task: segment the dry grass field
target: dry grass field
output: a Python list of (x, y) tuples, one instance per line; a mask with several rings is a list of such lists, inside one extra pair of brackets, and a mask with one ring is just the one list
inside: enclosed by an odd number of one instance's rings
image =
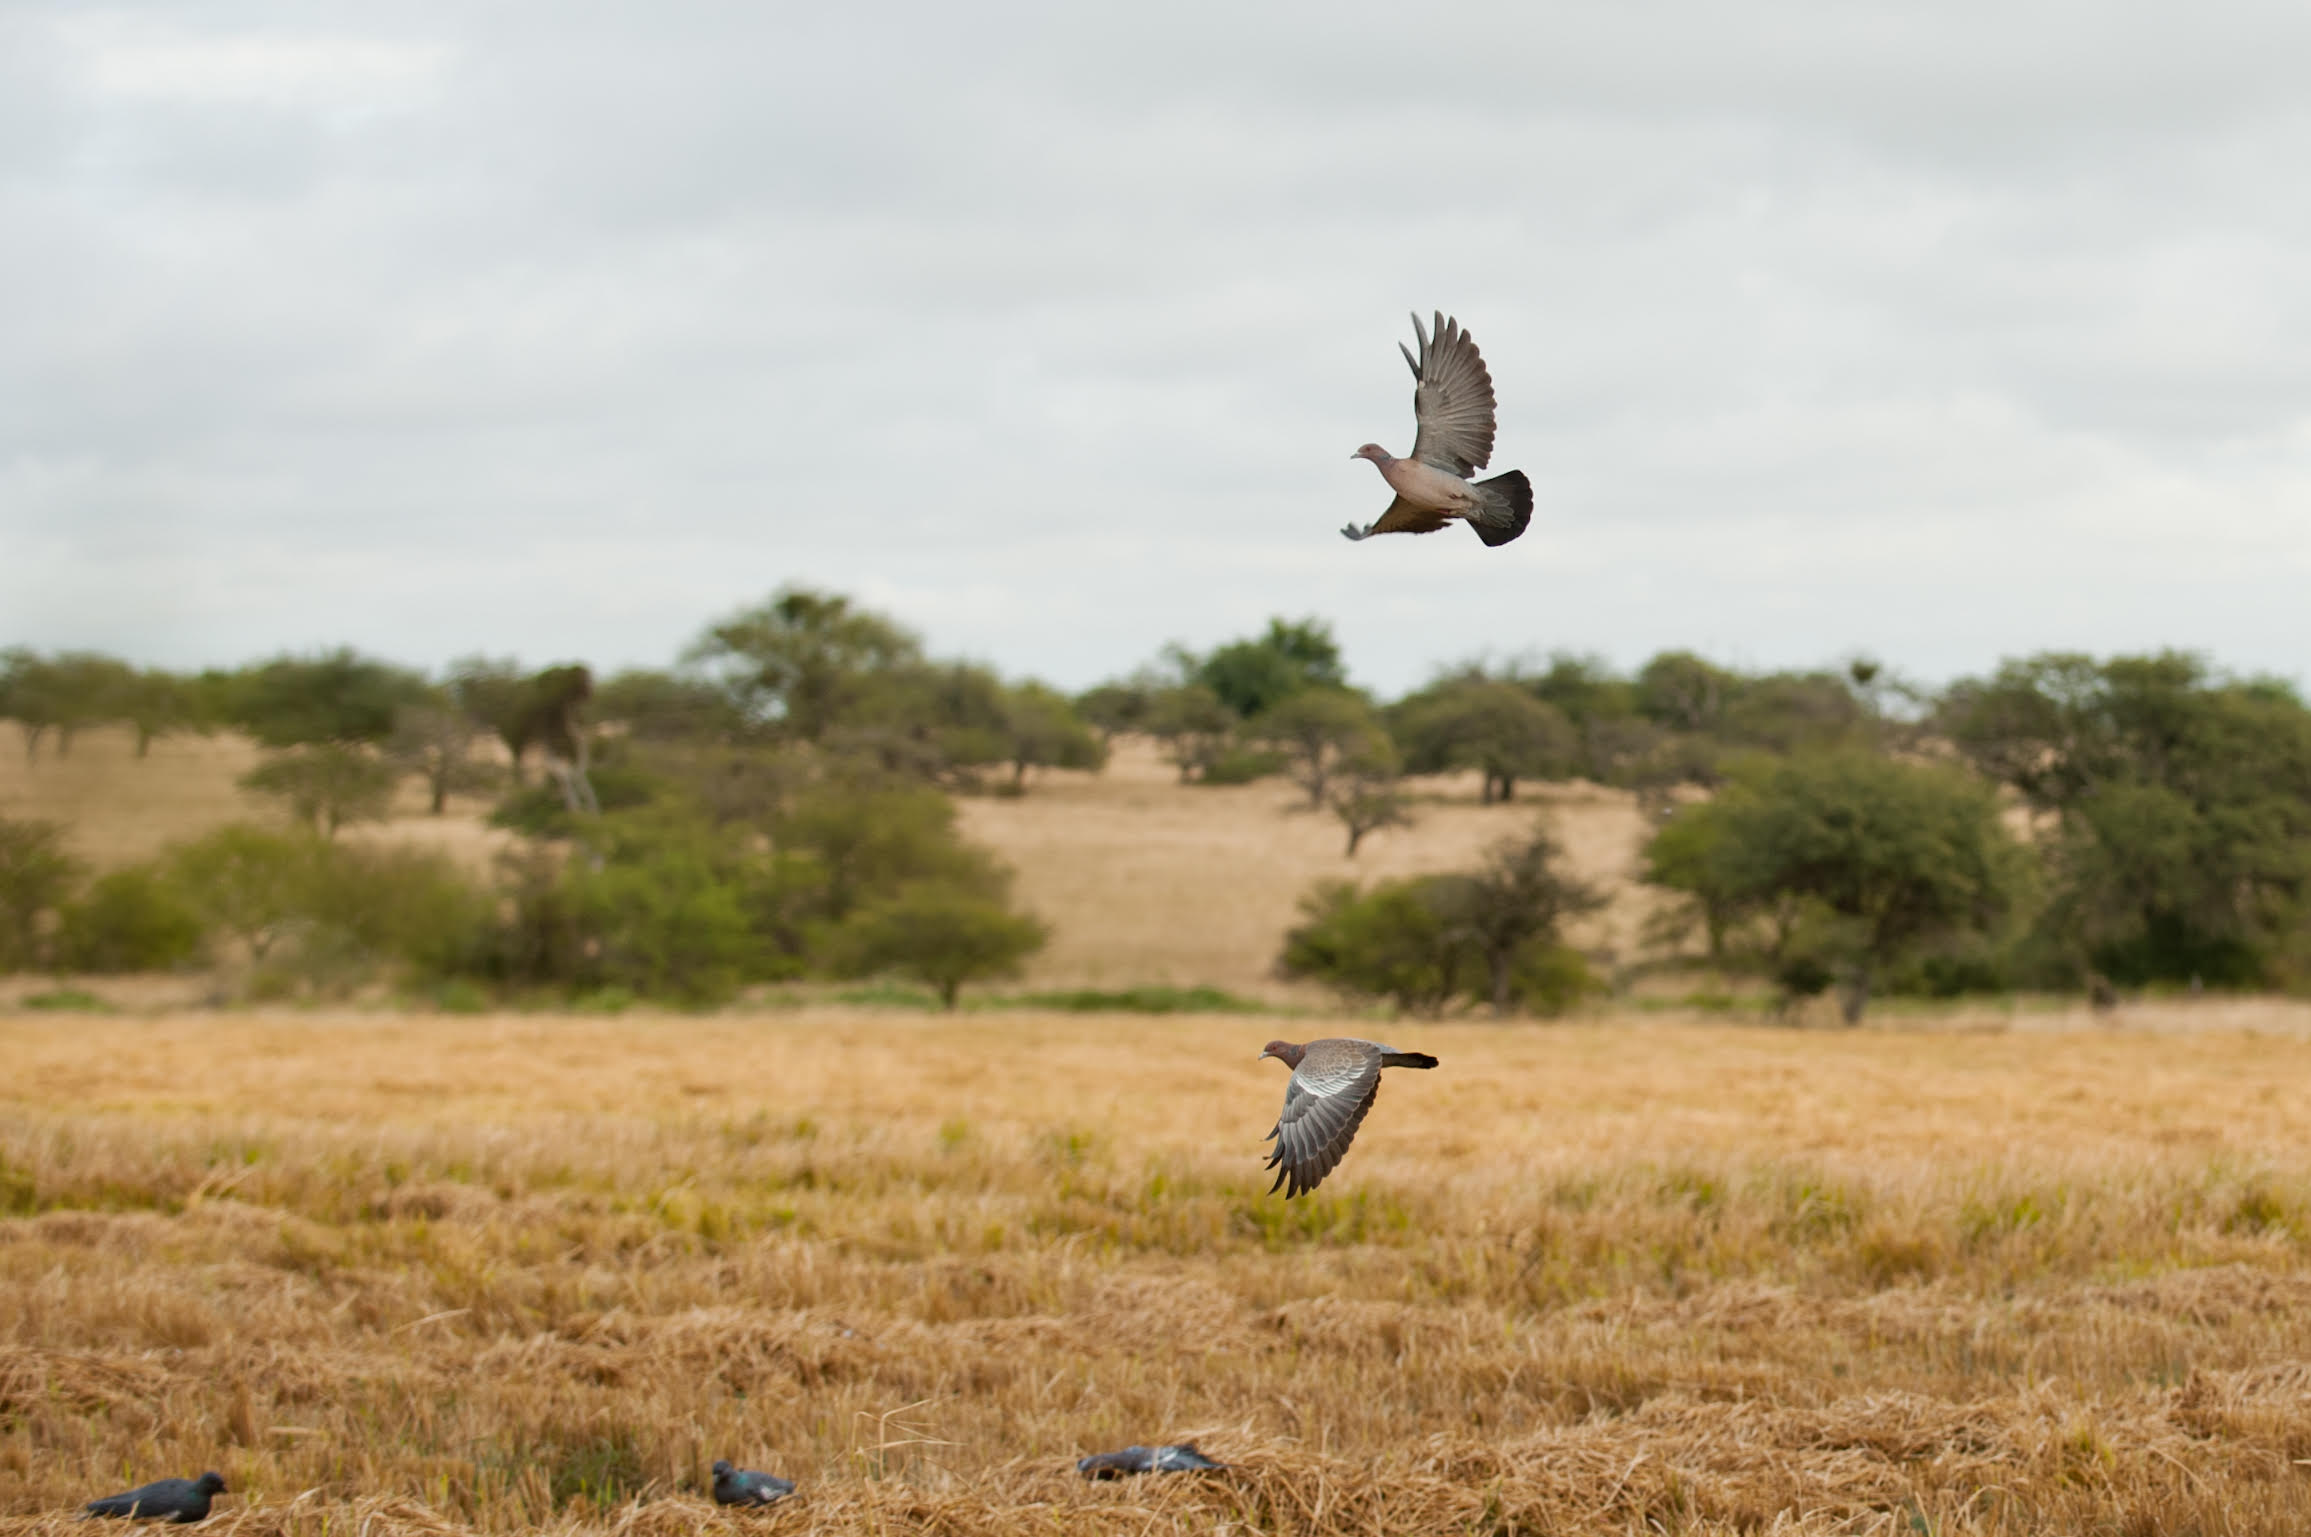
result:
[[(2085, 1033), (1815, 1032), (1661, 1023), (1390, 1027), (1445, 1066), (1393, 1077), (1351, 1155), (1313, 1199), (1269, 1198), (1257, 1164), (1284, 1074), (1252, 1059), (1270, 1021), (805, 1012), (750, 1016), (0, 1015), (0, 1534), (63, 1532), (77, 1500), (157, 1474), (217, 1466), (233, 1489), (212, 1524), (249, 1534), (504, 1531), (1539, 1533), (1543, 1532), (2298, 1533), (2311, 1526), (2311, 1118), (2302, 1107), (2311, 1041), (2224, 1029)], [(1188, 1436), (1237, 1466), (1231, 1474), (1088, 1486), (1068, 1466), (1083, 1451)], [(802, 1479), (798, 1502), (741, 1522), (699, 1497), (717, 1455)]]

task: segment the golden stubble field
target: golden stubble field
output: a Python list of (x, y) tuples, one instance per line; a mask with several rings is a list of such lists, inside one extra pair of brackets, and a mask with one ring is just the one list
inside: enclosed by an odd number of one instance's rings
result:
[[(1323, 1033), (1325, 1021), (801, 1012), (750, 1016), (0, 1015), (0, 1533), (61, 1532), (78, 1500), (146, 1477), (217, 1466), (233, 1489), (213, 1524), (248, 1533), (772, 1530), (798, 1532), (2302, 1532), (2311, 1521), (2311, 1117), (2302, 1107), (2311, 1041), (2235, 1030), (1834, 1033), (1655, 1022), (1387, 1027), (1445, 1065), (1392, 1076), (1354, 1151), (1315, 1198), (1286, 1205), (1258, 1169), (1284, 1072), (1252, 1058), (1270, 1033)], [(1069, 1471), (1081, 1452), (1188, 1436), (1238, 1466), (1230, 1475), (1089, 1486)], [(803, 1480), (803, 1498), (764, 1518), (728, 1520), (699, 1498), (707, 1463), (722, 1455)]]

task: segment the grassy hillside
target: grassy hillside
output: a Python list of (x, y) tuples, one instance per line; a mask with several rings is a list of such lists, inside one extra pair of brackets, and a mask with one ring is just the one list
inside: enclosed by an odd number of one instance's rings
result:
[[(1053, 924), (1052, 943), (1030, 966), (1030, 986), (1214, 985), (1240, 994), (1290, 996), (1270, 978), (1270, 967), (1301, 893), (1317, 878), (1397, 875), (1465, 866), (1487, 846), (1546, 813), (1580, 871), (1619, 893), (1614, 908), (1580, 934), (1584, 942), (1629, 952), (1650, 899), (1629, 877), (1646, 828), (1630, 794), (1585, 785), (1531, 787), (1511, 806), (1480, 807), (1475, 776), (1413, 780), (1417, 825), (1373, 835), (1353, 861), (1343, 856), (1341, 827), (1330, 815), (1302, 810), (1298, 793), (1281, 779), (1237, 787), (1184, 787), (1148, 743), (1125, 740), (1101, 775), (1049, 772), (1020, 799), (973, 797), (960, 802), (964, 829), (1017, 867), (1021, 899)], [(98, 867), (137, 859), (229, 820), (276, 816), (271, 805), (236, 788), (235, 780), (258, 761), (257, 749), (236, 736), (164, 738), (140, 761), (125, 730), (83, 733), (68, 758), (0, 750), (0, 815), (45, 817), (67, 823), (73, 850)], [(448, 816), (429, 817), (415, 781), (410, 781), (389, 825), (350, 830), (346, 836), (421, 841), (483, 866), (507, 837), (482, 825), (488, 802), (453, 798)]]

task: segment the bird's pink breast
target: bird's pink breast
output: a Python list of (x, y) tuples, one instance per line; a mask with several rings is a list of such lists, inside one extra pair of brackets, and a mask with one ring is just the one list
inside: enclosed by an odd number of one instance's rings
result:
[(1392, 488), (1406, 501), (1418, 507), (1442, 510), (1463, 510), (1476, 500), (1466, 481), (1414, 459), (1396, 459), (1381, 467), (1381, 472)]

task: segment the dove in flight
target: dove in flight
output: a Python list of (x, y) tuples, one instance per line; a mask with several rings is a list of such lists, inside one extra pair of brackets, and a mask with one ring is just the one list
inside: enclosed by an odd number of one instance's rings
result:
[(1302, 1045), (1279, 1040), (1268, 1042), (1260, 1057), (1277, 1057), (1293, 1069), (1279, 1121), (1268, 1137), (1278, 1143), (1265, 1167), (1280, 1170), (1270, 1192), (1284, 1187), (1288, 1199), (1316, 1188), (1342, 1158), (1375, 1099), (1383, 1067), (1435, 1068), (1439, 1059), (1356, 1038), (1323, 1038)]
[(1455, 519), (1465, 520), (1488, 547), (1515, 540), (1528, 525), (1534, 503), (1530, 483), (1520, 470), (1478, 481), (1468, 478), (1490, 461), (1495, 437), (1495, 398), (1489, 372), (1473, 340), (1452, 317), (1434, 316), (1433, 336), (1412, 316), (1419, 352), (1400, 346), (1415, 377), (1416, 435), (1410, 456), (1399, 460), (1377, 444), (1366, 443), (1351, 456), (1372, 460), (1396, 496), (1379, 520), (1360, 527), (1350, 523), (1341, 533), (1353, 542), (1376, 534), (1433, 532)]

